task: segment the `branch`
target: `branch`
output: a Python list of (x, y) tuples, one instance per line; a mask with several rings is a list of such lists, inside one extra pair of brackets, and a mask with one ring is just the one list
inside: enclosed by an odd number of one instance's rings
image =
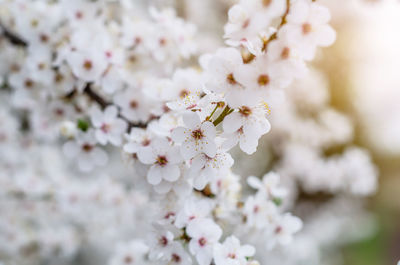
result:
[(14, 45), (23, 47), (27, 47), (28, 45), (28, 43), (23, 39), (16, 34), (10, 31), (0, 22), (0, 28), (4, 37), (11, 43)]
[(278, 27), (276, 32), (271, 35), (264, 43), (263, 48), (262, 50), (264, 51), (266, 50), (269, 43), (273, 40), (277, 39), (277, 35), (280, 28), (287, 23), (287, 17), (290, 11), (290, 0), (286, 0), (286, 9), (284, 14), (281, 19), (281, 21)]

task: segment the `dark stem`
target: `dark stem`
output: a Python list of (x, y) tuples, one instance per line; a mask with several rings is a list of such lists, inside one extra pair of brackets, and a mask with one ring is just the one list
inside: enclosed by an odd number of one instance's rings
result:
[(2, 34), (8, 41), (14, 45), (23, 47), (27, 47), (28, 45), (28, 43), (23, 39), (16, 34), (10, 31), (0, 22), (0, 28), (2, 32)]

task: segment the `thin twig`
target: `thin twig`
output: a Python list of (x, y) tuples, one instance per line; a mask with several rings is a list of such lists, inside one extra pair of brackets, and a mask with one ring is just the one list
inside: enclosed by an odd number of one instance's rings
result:
[(27, 47), (28, 45), (28, 43), (26, 41), (16, 34), (10, 31), (0, 22), (0, 28), (2, 32), (2, 34), (8, 41), (14, 45), (23, 47)]

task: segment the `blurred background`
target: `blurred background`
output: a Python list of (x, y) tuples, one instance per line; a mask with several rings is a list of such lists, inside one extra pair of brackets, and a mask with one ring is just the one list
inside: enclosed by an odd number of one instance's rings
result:
[[(320, 2), (331, 10), (333, 26), (337, 32), (337, 41), (333, 46), (326, 49), (322, 49), (315, 63), (316, 68), (322, 71), (328, 83), (330, 97), (329, 105), (348, 116), (354, 124), (354, 131), (353, 144), (368, 149), (373, 161), (379, 171), (379, 185), (375, 194), (367, 199), (366, 207), (371, 214), (374, 221), (374, 228), (365, 233), (360, 240), (345, 244), (340, 248), (341, 256), (338, 260), (347, 265), (371, 265), (396, 264), (400, 257), (400, 70), (400, 1), (392, 0), (321, 0)], [(183, 15), (202, 27), (202, 29), (210, 34), (210, 40), (222, 32), (222, 28), (215, 25), (222, 25), (226, 19), (224, 15), (228, 6), (235, 2), (226, 0), (197, 2), (180, 0), (178, 4)], [(211, 9), (216, 14), (208, 14), (208, 19), (204, 21), (204, 15), (195, 11), (201, 9), (197, 5), (214, 5)], [(210, 41), (204, 40), (205, 46), (210, 45)]]

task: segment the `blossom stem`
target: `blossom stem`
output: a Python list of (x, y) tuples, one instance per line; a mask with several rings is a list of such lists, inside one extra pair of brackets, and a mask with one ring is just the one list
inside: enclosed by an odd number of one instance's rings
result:
[(287, 17), (290, 11), (290, 0), (286, 0), (286, 9), (284, 14), (281, 19), (281, 21), (278, 27), (276, 32), (271, 35), (264, 43), (263, 48), (262, 50), (264, 51), (266, 50), (268, 45), (271, 41), (276, 39), (277, 37), (278, 32), (281, 27), (287, 23)]
[(207, 116), (206, 120), (209, 121), (212, 117), (218, 108), (219, 107), (218, 104), (216, 106), (209, 116)]
[(222, 112), (213, 123), (214, 125), (215, 126), (216, 126), (222, 122), (226, 116), (233, 112), (233, 108), (232, 110), (229, 106), (226, 106)]

